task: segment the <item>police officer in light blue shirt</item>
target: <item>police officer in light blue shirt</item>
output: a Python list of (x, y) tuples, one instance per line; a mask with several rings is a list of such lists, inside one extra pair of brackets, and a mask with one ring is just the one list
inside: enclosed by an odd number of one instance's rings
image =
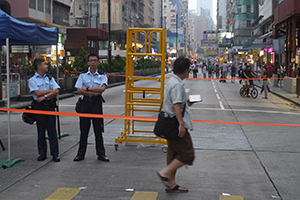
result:
[[(77, 89), (78, 94), (84, 95), (79, 111), (81, 113), (103, 114), (102, 106), (102, 102), (105, 100), (102, 98), (102, 94), (107, 87), (108, 83), (107, 77), (105, 74), (97, 72), (97, 68), (99, 64), (99, 59), (98, 55), (94, 54), (90, 54), (88, 57), (88, 63), (89, 67), (88, 71), (81, 73), (75, 85)], [(91, 121), (93, 122), (93, 127), (95, 136), (96, 144), (96, 152), (99, 160), (106, 162), (109, 162), (109, 160), (106, 156), (103, 140), (102, 132), (104, 131), (102, 118), (90, 118), (80, 117), (80, 135), (79, 148), (76, 156), (74, 159), (75, 162), (79, 161), (84, 160), (87, 146), (87, 142)]]
[[(35, 68), (36, 72), (29, 80), (29, 87), (34, 99), (33, 104), (33, 110), (55, 111), (56, 101), (56, 96), (59, 92), (60, 87), (51, 76), (47, 74), (48, 70), (48, 66), (44, 59), (39, 58), (35, 59), (33, 64)], [(60, 162), (59, 153), (56, 125), (56, 117), (53, 115), (49, 115), (35, 114), (37, 128), (38, 138), (38, 150), (39, 154), (38, 161), (42, 161), (47, 159), (47, 145), (45, 133), (46, 129), (48, 134), (50, 147), (50, 152), (53, 158), (51, 159), (55, 162)]]

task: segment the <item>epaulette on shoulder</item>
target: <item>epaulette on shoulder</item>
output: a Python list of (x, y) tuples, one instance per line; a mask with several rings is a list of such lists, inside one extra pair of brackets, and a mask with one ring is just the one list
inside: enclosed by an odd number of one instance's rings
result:
[(47, 73), (46, 75), (48, 76), (49, 80), (51, 80), (53, 78), (52, 75), (51, 75)]
[(82, 70), (81, 75), (83, 73), (87, 73), (89, 71), (87, 70), (83, 71)]

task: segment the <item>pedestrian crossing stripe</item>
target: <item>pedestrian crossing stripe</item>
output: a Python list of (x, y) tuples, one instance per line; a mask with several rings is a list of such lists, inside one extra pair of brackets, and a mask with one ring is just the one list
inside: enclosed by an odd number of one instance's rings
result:
[(45, 199), (46, 200), (70, 200), (76, 196), (81, 190), (82, 189), (68, 188), (58, 188), (57, 190)]
[(158, 192), (150, 192), (140, 191), (136, 191), (131, 199), (132, 200), (156, 200), (158, 196)]
[(244, 197), (240, 196), (228, 195), (220, 195), (220, 196), (219, 200), (244, 200)]

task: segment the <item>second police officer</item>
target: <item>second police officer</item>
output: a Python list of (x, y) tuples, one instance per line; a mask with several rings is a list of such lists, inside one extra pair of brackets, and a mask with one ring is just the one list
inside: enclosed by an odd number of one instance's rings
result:
[[(75, 85), (77, 89), (78, 94), (84, 95), (83, 100), (79, 112), (82, 113), (103, 114), (102, 105), (103, 100), (102, 95), (106, 88), (108, 84), (106, 75), (98, 72), (97, 68), (99, 64), (99, 58), (97, 54), (92, 53), (88, 57), (88, 65), (89, 67), (87, 71), (81, 73)], [(103, 140), (102, 132), (104, 131), (103, 127), (104, 127), (102, 118), (90, 118), (80, 117), (80, 135), (79, 148), (76, 156), (74, 159), (75, 162), (79, 161), (84, 160), (87, 147), (87, 143), (90, 126), (92, 120), (95, 137), (96, 148), (96, 152), (98, 159), (105, 162), (110, 162), (106, 155)]]

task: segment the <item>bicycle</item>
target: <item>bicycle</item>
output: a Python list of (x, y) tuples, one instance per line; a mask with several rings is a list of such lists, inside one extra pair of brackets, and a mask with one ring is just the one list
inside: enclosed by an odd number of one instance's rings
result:
[(240, 92), (239, 92), (242, 97), (244, 97), (250, 94), (253, 99), (257, 98), (258, 94), (258, 90), (256, 89), (254, 83), (251, 87), (251, 85), (246, 85), (246, 87), (243, 94), (243, 85), (240, 89)]

